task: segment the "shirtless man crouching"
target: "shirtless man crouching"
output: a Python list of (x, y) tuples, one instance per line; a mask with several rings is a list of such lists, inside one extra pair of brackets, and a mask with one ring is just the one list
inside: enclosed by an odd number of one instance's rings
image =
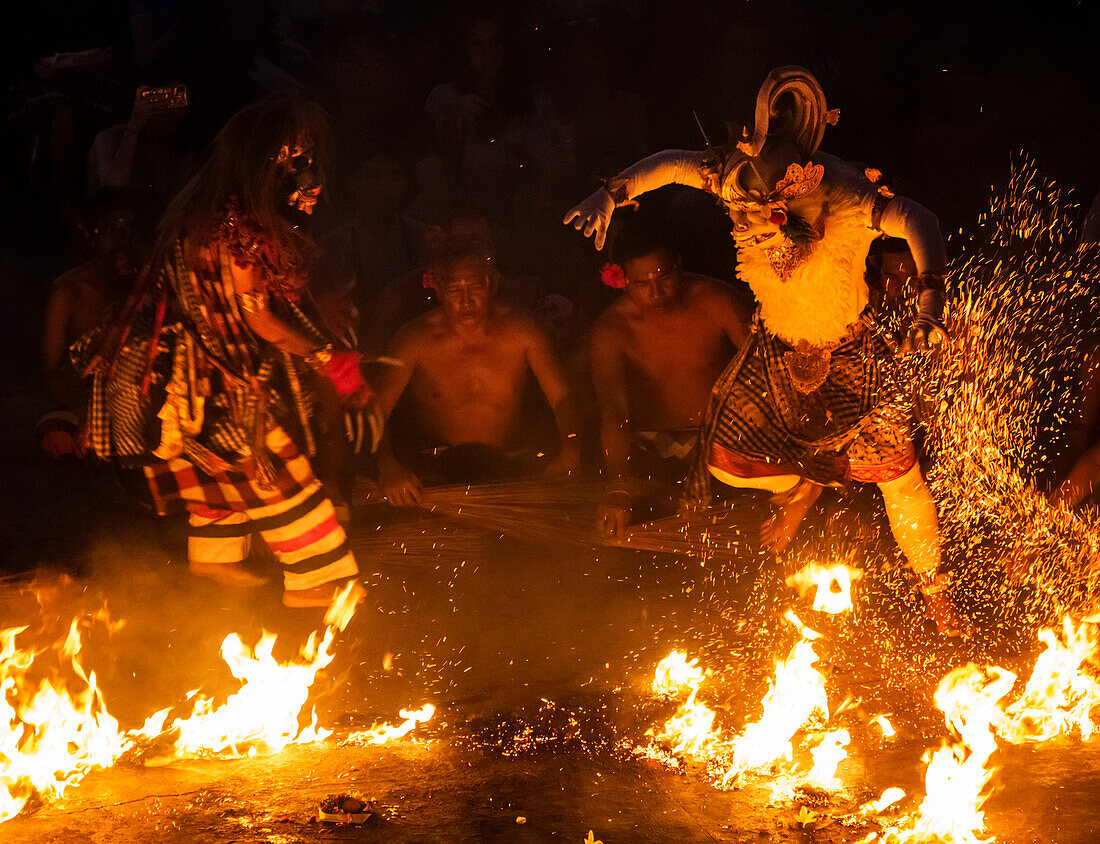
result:
[[(683, 271), (678, 252), (659, 223), (641, 211), (616, 236), (612, 249), (613, 265), (605, 268), (605, 283), (624, 287), (624, 294), (597, 319), (590, 336), (591, 372), (600, 414), (600, 433), (608, 482), (598, 526), (604, 538), (621, 542), (631, 518), (633, 502), (625, 480), (630, 475), (640, 475), (641, 462), (665, 467), (656, 475), (668, 484), (683, 481), (693, 464), (698, 446), (698, 427), (712, 387), (748, 334), (749, 316), (732, 287), (713, 279)], [(622, 280), (608, 278), (621, 272)]]
[[(378, 395), (381, 411), (388, 417), (407, 387), (411, 391), (427, 434), (444, 448), (477, 447), (489, 454), (506, 455), (518, 446), (523, 423), (521, 403), (527, 378), (532, 374), (553, 411), (562, 448), (546, 469), (547, 474), (568, 475), (578, 467), (581, 449), (578, 433), (582, 424), (577, 404), (548, 338), (532, 317), (495, 300), (499, 275), (489, 250), (477, 240), (461, 239), (442, 245), (433, 264), (430, 281), (437, 291), (441, 306), (404, 325), (393, 338), (387, 355), (400, 361), (383, 376)], [(414, 506), (422, 503), (422, 481), (395, 457), (388, 436), (384, 436), (378, 451), (379, 480), (388, 502), (396, 506)]]

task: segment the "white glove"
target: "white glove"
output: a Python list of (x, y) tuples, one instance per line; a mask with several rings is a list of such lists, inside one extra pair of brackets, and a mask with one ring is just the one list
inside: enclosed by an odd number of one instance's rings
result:
[(582, 231), (585, 237), (593, 237), (596, 251), (603, 249), (611, 217), (616, 207), (616, 203), (607, 189), (601, 187), (567, 213), (562, 220), (565, 225), (572, 224), (575, 229)]
[(942, 322), (942, 315), (944, 303), (944, 295), (941, 285), (922, 287), (918, 297), (918, 313), (901, 347), (902, 354), (918, 351), (924, 351), (942, 342), (947, 339), (946, 330)]

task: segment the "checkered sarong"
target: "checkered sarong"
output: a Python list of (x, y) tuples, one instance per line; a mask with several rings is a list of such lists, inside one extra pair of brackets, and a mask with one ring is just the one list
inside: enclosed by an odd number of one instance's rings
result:
[[(701, 427), (703, 445), (689, 484), (689, 494), (697, 500), (705, 500), (709, 489), (708, 461), (717, 453), (734, 475), (749, 477), (770, 474), (794, 474), (822, 484), (842, 484), (853, 477), (847, 448), (866, 430), (865, 438), (875, 438), (871, 416), (886, 403), (883, 365), (893, 354), (881, 336), (862, 321), (854, 323), (836, 348), (832, 349), (827, 378), (817, 389), (805, 394), (795, 388), (787, 358), (793, 348), (765, 330), (758, 316), (743, 348), (716, 382)], [(906, 459), (897, 450), (887, 450), (882, 459), (898, 464)], [(860, 457), (873, 462), (875, 451), (873, 441), (860, 451)], [(911, 449), (906, 436), (894, 436), (890, 439)]]
[(254, 470), (247, 460), (237, 464), (238, 468), (220, 472), (205, 472), (187, 459), (154, 460), (143, 467), (158, 514), (165, 515), (187, 510), (192, 512), (218, 510), (238, 512), (270, 506), (294, 497), (318, 481), (306, 457), (302, 455), (284, 431), (276, 427), (267, 434), (267, 447), (275, 473), (273, 483), (269, 485), (259, 483)]

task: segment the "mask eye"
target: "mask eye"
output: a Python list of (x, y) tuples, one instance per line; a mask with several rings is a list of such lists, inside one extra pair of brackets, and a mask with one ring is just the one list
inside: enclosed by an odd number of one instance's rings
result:
[(309, 169), (313, 162), (313, 157), (311, 152), (302, 152), (291, 157), (288, 164), (290, 172), (295, 173), (299, 173)]

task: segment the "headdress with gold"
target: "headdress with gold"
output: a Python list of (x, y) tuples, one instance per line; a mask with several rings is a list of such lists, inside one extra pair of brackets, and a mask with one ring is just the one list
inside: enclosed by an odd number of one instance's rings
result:
[[(836, 125), (840, 110), (828, 110), (824, 93), (817, 79), (807, 69), (790, 65), (774, 69), (762, 84), (756, 100), (754, 129), (751, 135), (745, 130), (741, 141), (727, 154), (719, 174), (719, 194), (726, 203), (734, 207), (752, 209), (774, 206), (785, 207), (788, 200), (811, 193), (819, 186), (824, 174), (823, 166), (812, 164), (812, 156), (817, 151), (827, 125)], [(768, 142), (787, 142), (794, 145), (806, 164), (793, 163), (770, 191), (749, 187), (747, 181), (750, 173), (754, 173), (761, 182), (757, 162)]]

